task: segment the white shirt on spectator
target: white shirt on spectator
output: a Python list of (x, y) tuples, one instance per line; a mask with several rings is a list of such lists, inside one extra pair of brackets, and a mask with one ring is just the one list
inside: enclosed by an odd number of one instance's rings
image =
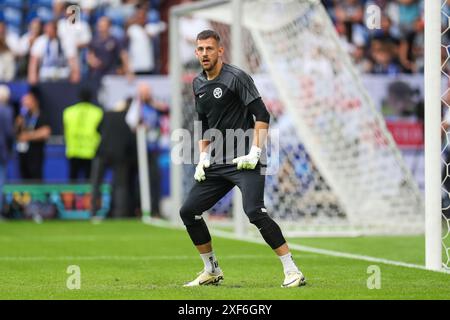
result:
[(20, 56), (24, 56), (28, 54), (30, 51), (30, 36), (28, 32), (21, 36), (18, 45), (18, 52)]
[(149, 72), (155, 70), (155, 60), (152, 40), (151, 38), (166, 30), (166, 25), (163, 21), (156, 23), (148, 23), (143, 27), (137, 24), (134, 24), (129, 27), (127, 31), (127, 35), (129, 39), (129, 43), (128, 48), (130, 68), (132, 72)]
[[(67, 60), (76, 56), (77, 51), (75, 46), (69, 42), (62, 42), (61, 40), (59, 45), (57, 39), (50, 40), (47, 35), (42, 35), (35, 41), (31, 49), (31, 55), (39, 58), (40, 62), (39, 73), (39, 77), (41, 81), (67, 79), (70, 74), (70, 69)], [(51, 58), (59, 57), (63, 53), (65, 60), (65, 64), (52, 64), (46, 65), (45, 61), (48, 57), (52, 62)]]
[(67, 19), (63, 18), (58, 21), (58, 37), (64, 42), (73, 42), (66, 44), (70, 46), (75, 46), (75, 47), (88, 45), (92, 38), (92, 34), (89, 25), (86, 21), (77, 21), (74, 25)]
[(6, 43), (10, 51), (15, 55), (18, 53), (19, 47), (19, 37), (16, 33), (12, 32), (7, 32), (6, 37)]
[(15, 73), (15, 62), (13, 53), (10, 51), (6, 51), (2, 53), (0, 53), (0, 81), (5, 82), (13, 80)]
[(152, 42), (144, 27), (134, 24), (128, 28), (127, 33), (129, 40), (129, 57), (130, 67), (133, 72), (146, 72), (153, 71), (155, 67), (153, 48)]
[(179, 28), (181, 33), (180, 52), (183, 65), (196, 60), (195, 54), (196, 44), (196, 39), (198, 34), (203, 31), (208, 29), (212, 29), (211, 25), (207, 20), (199, 18), (181, 17), (179, 23)]

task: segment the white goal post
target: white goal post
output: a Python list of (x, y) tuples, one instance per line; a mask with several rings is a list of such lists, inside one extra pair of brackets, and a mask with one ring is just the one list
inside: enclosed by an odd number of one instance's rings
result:
[(438, 1), (429, 1), (425, 7), (425, 115), (425, 191), (426, 233), (426, 268), (439, 271), (442, 267), (442, 236), (441, 181), (441, 85), (441, 3)]
[[(248, 0), (244, 1), (208, 0), (173, 7), (170, 16), (170, 65), (172, 100), (171, 119), (171, 131), (182, 128), (191, 131), (195, 115), (191, 82), (200, 69), (182, 61), (181, 54), (183, 38), (181, 29), (183, 19), (204, 21), (220, 33), (226, 50), (225, 61), (237, 65), (252, 75), (271, 114), (271, 129), (276, 130), (280, 138), (276, 142), (279, 154), (275, 158), (275, 173), (267, 176), (265, 201), (269, 212), (289, 233), (306, 235), (424, 234), (426, 224), (426, 266), (434, 270), (442, 267), (441, 245), (442, 229), (440, 194), (440, 165), (440, 130), (440, 93), (436, 89), (441, 80), (435, 72), (426, 74), (426, 108), (431, 104), (439, 104), (439, 116), (426, 112), (426, 165), (427, 169), (426, 194), (427, 223), (425, 224), (425, 202), (380, 114), (367, 93), (323, 6), (317, 0)], [(171, 209), (174, 223), (180, 223), (178, 211), (192, 181), (194, 157), (191, 164), (178, 164), (171, 160)], [(427, 3), (426, 20), (434, 19), (439, 26), (426, 24), (426, 34), (434, 33), (434, 37), (427, 36), (426, 60), (430, 49), (436, 59), (436, 31), (440, 36), (440, 25), (435, 15), (440, 16), (440, 3), (436, 7)], [(238, 235), (254, 232), (242, 212), (241, 204), (237, 202), (230, 207), (222, 206), (221, 211), (226, 211), (228, 217), (234, 216), (235, 223), (230, 225)], [(427, 130), (439, 123), (432, 134)]]

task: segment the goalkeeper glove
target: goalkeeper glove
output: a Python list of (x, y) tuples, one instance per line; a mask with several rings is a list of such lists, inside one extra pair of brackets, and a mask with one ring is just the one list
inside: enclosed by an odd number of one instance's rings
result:
[(238, 170), (243, 169), (255, 169), (256, 166), (260, 158), (261, 154), (261, 148), (257, 147), (258, 146), (253, 145), (250, 150), (249, 154), (233, 159), (233, 164), (237, 164), (237, 168)]
[(208, 153), (206, 152), (201, 152), (200, 154), (199, 163), (197, 164), (194, 176), (194, 179), (200, 182), (206, 179), (204, 168), (208, 168), (210, 165), (210, 158)]

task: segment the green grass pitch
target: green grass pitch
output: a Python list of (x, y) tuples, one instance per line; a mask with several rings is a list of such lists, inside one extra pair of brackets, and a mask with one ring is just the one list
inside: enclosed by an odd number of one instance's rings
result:
[[(0, 222), (0, 299), (212, 299), (368, 299), (450, 299), (450, 274), (439, 273), (378, 263), (381, 273), (381, 289), (367, 289), (368, 267), (374, 263), (303, 252), (293, 251), (294, 256), (307, 278), (308, 283), (305, 287), (290, 289), (279, 288), (283, 278), (281, 263), (268, 246), (235, 240), (213, 237), (214, 246), (226, 280), (218, 287), (183, 288), (182, 284), (192, 279), (203, 266), (185, 231), (146, 225), (134, 220), (118, 220), (94, 225), (89, 222), (73, 222), (51, 221), (39, 225), (29, 222)], [(424, 237), (362, 237), (350, 238), (289, 239), (293, 243), (418, 264), (424, 264)], [(81, 289), (69, 290), (65, 284), (69, 276), (66, 269), (71, 265), (78, 265), (81, 271)]]

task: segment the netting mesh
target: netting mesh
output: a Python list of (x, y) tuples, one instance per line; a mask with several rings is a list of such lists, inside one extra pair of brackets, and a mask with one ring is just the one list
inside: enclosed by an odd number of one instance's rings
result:
[[(378, 111), (373, 107), (362, 86), (355, 69), (347, 56), (323, 7), (316, 1), (294, 1), (255, 0), (243, 2), (243, 42), (244, 68), (252, 75), (271, 114), (271, 130), (276, 130), (279, 138), (275, 156), (269, 152), (269, 163), (274, 166), (273, 174), (266, 177), (265, 202), (270, 214), (294, 229), (306, 231), (341, 230), (357, 230), (369, 233), (410, 233), (423, 231), (423, 204), (420, 192), (411, 177)], [(220, 33), (227, 52), (231, 51), (230, 25), (232, 18), (229, 4), (195, 11), (191, 19), (201, 19)], [(181, 66), (183, 73), (183, 115), (185, 128), (191, 127), (194, 117), (193, 99), (191, 81), (199, 69), (199, 65), (185, 64)], [(189, 181), (193, 169), (191, 165), (184, 173)], [(222, 204), (221, 210), (227, 211), (231, 207)], [(190, 186), (186, 181), (183, 189), (186, 193)], [(230, 56), (226, 55), (224, 59), (228, 62)]]
[(450, 175), (450, 149), (449, 147), (450, 135), (450, 53), (450, 2), (447, 0), (442, 1), (442, 38), (441, 46), (442, 74), (444, 78), (442, 90), (443, 93), (441, 98), (442, 104), (442, 147), (441, 151), (442, 157), (442, 205), (443, 235), (442, 241), (443, 249), (443, 264), (445, 268), (450, 269)]

